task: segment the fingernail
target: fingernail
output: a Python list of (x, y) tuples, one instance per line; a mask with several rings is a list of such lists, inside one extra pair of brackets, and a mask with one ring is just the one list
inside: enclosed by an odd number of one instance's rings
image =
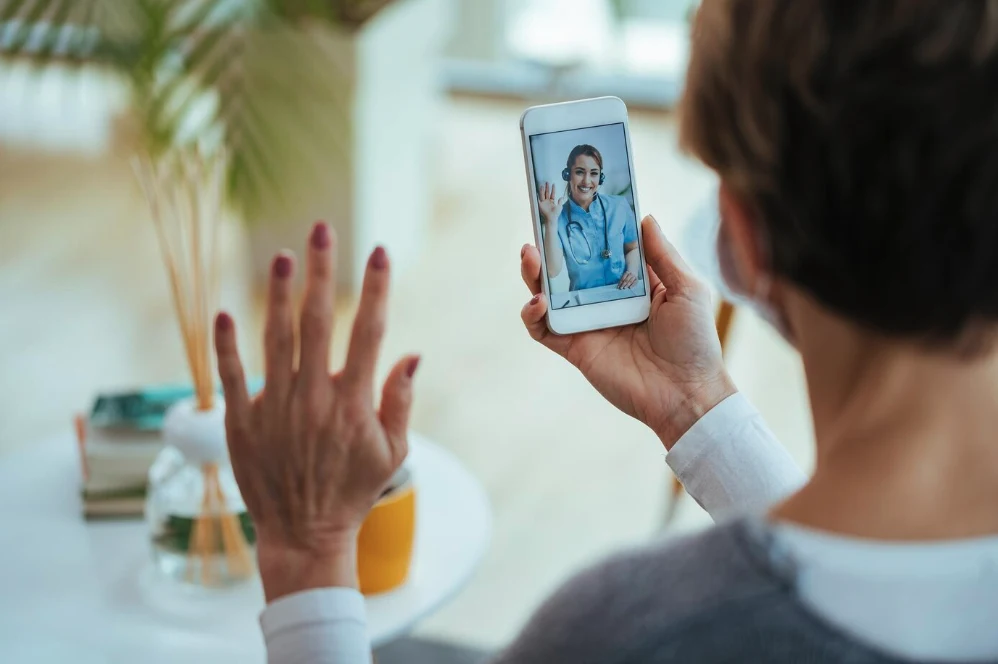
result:
[(654, 216), (655, 215), (649, 215), (649, 216), (654, 223), (656, 227), (660, 230), (661, 230), (660, 224)]
[(538, 303), (540, 299), (540, 295), (535, 295), (531, 300), (529, 304), (534, 305)]
[(223, 331), (227, 331), (231, 329), (233, 325), (233, 322), (231, 316), (225, 312), (221, 312), (217, 315), (216, 324), (218, 330)]
[(286, 278), (290, 275), (292, 264), (290, 258), (284, 255), (280, 255), (274, 260), (273, 267), (273, 274), (280, 278)]
[(414, 375), (420, 363), (421, 357), (418, 356), (411, 359), (410, 360), (406, 368), (406, 373), (407, 377), (411, 379)]
[(388, 263), (387, 255), (385, 249), (379, 245), (371, 255), (370, 261), (373, 268), (378, 270), (382, 270), (386, 268)]
[(317, 222), (313, 229), (311, 241), (313, 247), (319, 249), (323, 249), (329, 246), (330, 240), (328, 226), (323, 222)]
[(524, 257), (527, 250), (530, 245), (526, 244), (522, 247), (520, 255), (521, 259)]

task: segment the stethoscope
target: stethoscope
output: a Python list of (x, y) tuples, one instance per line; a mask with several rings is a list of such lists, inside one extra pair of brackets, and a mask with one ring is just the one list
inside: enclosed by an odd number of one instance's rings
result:
[[(569, 219), (566, 230), (568, 237), (569, 248), (576, 263), (580, 265), (585, 265), (589, 263), (593, 255), (592, 247), (581, 223), (572, 219), (571, 200), (565, 202), (566, 215)], [(609, 260), (613, 254), (609, 246), (608, 229), (609, 221), (606, 212), (605, 205), (598, 193), (594, 195), (599, 203), (603, 214), (605, 248), (601, 253), (602, 259)], [(581, 261), (576, 253), (572, 240), (572, 231), (573, 227), (577, 227), (579, 233), (585, 241), (587, 246), (587, 258)], [(603, 176), (601, 173), (600, 184), (602, 184)]]

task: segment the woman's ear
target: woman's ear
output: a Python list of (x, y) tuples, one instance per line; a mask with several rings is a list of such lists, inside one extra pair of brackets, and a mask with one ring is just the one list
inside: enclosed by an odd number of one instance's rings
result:
[(753, 297), (760, 281), (768, 278), (769, 265), (762, 242), (762, 234), (757, 220), (749, 207), (735, 193), (732, 189), (722, 182), (718, 194), (718, 202), (720, 218), (720, 226), (718, 234), (718, 251), (722, 274), (729, 288), (742, 296)]

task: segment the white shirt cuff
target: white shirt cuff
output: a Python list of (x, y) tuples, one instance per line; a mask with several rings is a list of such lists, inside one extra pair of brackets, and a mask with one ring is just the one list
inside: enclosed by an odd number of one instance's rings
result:
[(739, 392), (723, 401), (707, 413), (684, 434), (667, 455), (667, 463), (693, 498), (716, 520), (735, 511), (754, 511), (767, 508), (792, 494), (805, 482), (806, 477), (794, 460), (776, 438), (754, 406)]
[(303, 664), (307, 663), (352, 664), (371, 661), (370, 643), (367, 633), (365, 602), (363, 595), (354, 588), (322, 588), (288, 595), (269, 604), (260, 615), (260, 623), (266, 643), (269, 664)]
[(730, 441), (732, 433), (737, 431), (744, 423), (752, 422), (762, 417), (757, 410), (741, 392), (737, 392), (722, 401), (700, 418), (674, 445), (667, 455), (667, 463), (676, 475), (680, 477), (705, 454), (713, 451), (726, 441)]
[(260, 616), (261, 627), (265, 636), (297, 627), (305, 623), (316, 622), (356, 621), (366, 626), (366, 615), (363, 595), (354, 588), (321, 588), (297, 593), (280, 598), (267, 606)]

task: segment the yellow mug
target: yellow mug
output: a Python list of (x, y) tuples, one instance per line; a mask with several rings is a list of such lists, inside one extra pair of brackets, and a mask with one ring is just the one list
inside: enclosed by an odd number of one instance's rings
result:
[(415, 492), (410, 471), (404, 465), (393, 479), (389, 489), (375, 505), (363, 523), (358, 538), (358, 574), (360, 591), (365, 595), (386, 592), (401, 586), (408, 577), (413, 551), (415, 532)]

